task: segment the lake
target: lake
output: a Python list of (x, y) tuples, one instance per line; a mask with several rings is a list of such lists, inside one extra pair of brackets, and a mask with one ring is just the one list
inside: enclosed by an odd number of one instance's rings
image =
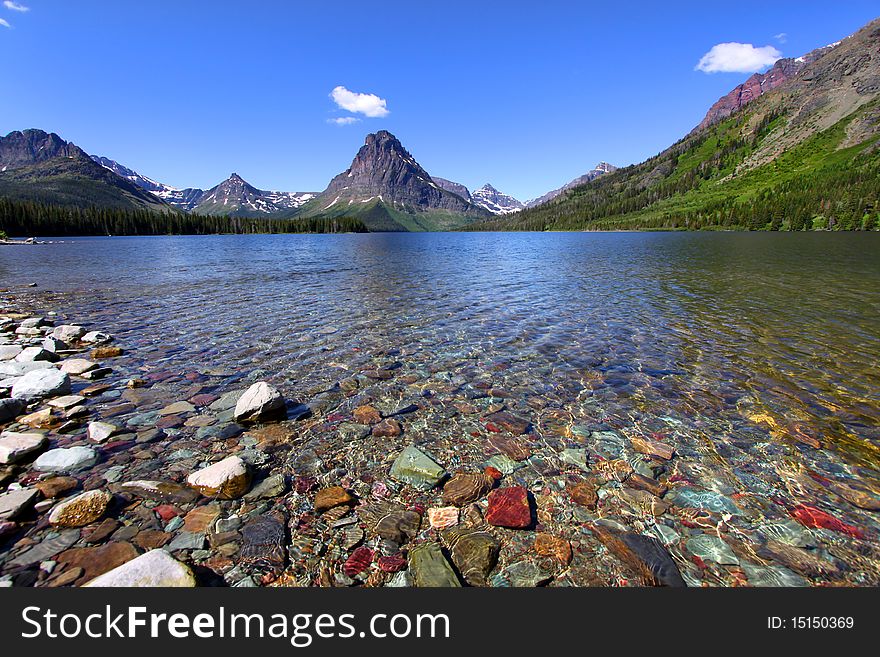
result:
[[(553, 459), (564, 450), (586, 449), (591, 464), (625, 458), (667, 483), (679, 506), (714, 509), (685, 502), (695, 489), (741, 505), (737, 540), (754, 546), (755, 581), (774, 581), (793, 572), (812, 582), (878, 583), (877, 516), (847, 499), (880, 492), (880, 234), (806, 233), (428, 233), (400, 234), (79, 238), (42, 246), (0, 248), (0, 285), (13, 288), (37, 281), (45, 308), (113, 333), (132, 358), (131, 373), (177, 367), (211, 376), (217, 392), (258, 379), (271, 382), (323, 420), (311, 444), (303, 438), (302, 448), (325, 466), (308, 465), (319, 478), (360, 474), (354, 462), (321, 454), (320, 430), (329, 445), (351, 403), (371, 403), (385, 413), (414, 402), (421, 410), (403, 419), (405, 432), (385, 445), (421, 444), (451, 472), (458, 465), (483, 465), (492, 455), (481, 414), (501, 407), (531, 422), (532, 467), (514, 464), (506, 474), (543, 496), (573, 472)], [(655, 532), (665, 543), (686, 546), (696, 523), (638, 513), (639, 502), (608, 490), (607, 517), (635, 532), (666, 525)], [(818, 535), (810, 553), (835, 567), (797, 570), (775, 539), (770, 547), (762, 526), (791, 528), (792, 517)], [(623, 440), (638, 435), (675, 445), (676, 460), (647, 462)], [(681, 546), (680, 568), (687, 582), (733, 583), (729, 577), (686, 564), (690, 553), (711, 564), (697, 542), (690, 552)], [(804, 509), (820, 509), (871, 539), (865, 549), (847, 548), (853, 535), (821, 517), (804, 520)], [(365, 448), (358, 455), (374, 476), (387, 454)], [(339, 396), (336, 382), (361, 374), (357, 395)], [(163, 402), (179, 398), (181, 386), (171, 379)], [(388, 379), (361, 375), (376, 371), (393, 373)], [(287, 454), (296, 471), (299, 455)]]

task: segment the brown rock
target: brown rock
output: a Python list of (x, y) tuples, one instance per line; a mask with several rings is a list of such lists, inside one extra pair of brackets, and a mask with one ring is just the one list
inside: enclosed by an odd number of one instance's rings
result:
[(120, 347), (112, 346), (106, 346), (104, 347), (97, 347), (91, 351), (90, 358), (94, 360), (100, 360), (118, 357), (123, 355), (123, 351)]
[(480, 499), (490, 491), (494, 484), (494, 479), (484, 473), (459, 473), (454, 475), (448, 480), (443, 489), (442, 499), (444, 504), (461, 507)]
[(564, 539), (545, 533), (539, 533), (536, 535), (534, 547), (536, 553), (541, 556), (547, 556), (555, 558), (564, 565), (568, 565), (572, 558), (572, 550), (570, 542)]
[(397, 420), (390, 418), (386, 418), (374, 426), (372, 430), (372, 435), (376, 437), (394, 437), (399, 436), (402, 432), (401, 424)]
[(163, 531), (155, 530), (145, 530), (140, 532), (134, 537), (133, 542), (139, 547), (146, 550), (159, 548), (171, 541), (172, 535)]
[(485, 418), (487, 422), (502, 428), (514, 434), (523, 434), (527, 432), (530, 425), (529, 421), (505, 411), (490, 414)]
[(661, 498), (668, 490), (666, 486), (654, 479), (634, 472), (626, 479), (625, 484), (629, 487), (646, 491)]
[(358, 407), (354, 410), (353, 415), (355, 422), (367, 425), (380, 423), (381, 419), (381, 413), (375, 408), (368, 405)]
[(99, 524), (92, 530), (83, 530), (83, 542), (94, 544), (101, 542), (111, 535), (120, 527), (120, 523), (116, 520), (111, 518), (107, 518)]
[(567, 490), (573, 502), (580, 505), (595, 511), (598, 501), (597, 489), (595, 485), (589, 482), (583, 481), (569, 486)]
[(522, 461), (528, 459), (532, 454), (531, 450), (524, 440), (496, 434), (489, 437), (489, 443), (499, 451), (515, 461)]
[(49, 521), (51, 525), (58, 527), (82, 527), (99, 519), (105, 512), (113, 497), (110, 493), (100, 490), (91, 490), (58, 503), (49, 514)]
[(184, 518), (184, 523), (183, 527), (187, 531), (195, 533), (206, 533), (215, 520), (220, 514), (220, 508), (216, 503), (203, 506), (197, 507), (188, 512)]
[(71, 568), (82, 568), (83, 574), (75, 581), (78, 586), (127, 562), (138, 556), (138, 551), (133, 545), (127, 542), (112, 542), (98, 547), (68, 549), (54, 558), (57, 562)]
[(334, 486), (321, 489), (316, 493), (314, 505), (315, 511), (319, 513), (343, 505), (352, 505), (356, 499), (341, 486)]
[(630, 441), (635, 451), (654, 457), (666, 460), (672, 460), (674, 453), (674, 448), (666, 443), (639, 438), (632, 438)]
[(68, 586), (81, 577), (84, 571), (79, 567), (75, 567), (71, 568), (65, 568), (55, 577), (47, 583), (47, 587), (57, 587)]
[(57, 476), (35, 482), (34, 486), (42, 493), (44, 498), (49, 499), (54, 498), (64, 493), (74, 489), (78, 486), (78, 480), (72, 477), (66, 476)]

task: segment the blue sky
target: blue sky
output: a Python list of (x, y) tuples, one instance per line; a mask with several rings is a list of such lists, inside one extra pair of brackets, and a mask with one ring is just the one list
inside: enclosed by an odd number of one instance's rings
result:
[[(321, 191), (332, 176), (346, 169), (366, 134), (383, 128), (395, 133), (429, 173), (478, 187), (487, 181), (520, 199), (533, 198), (581, 174), (603, 159), (622, 166), (646, 159), (689, 132), (715, 100), (748, 77), (748, 72), (703, 72), (695, 67), (718, 43), (753, 44), (744, 52), (715, 51), (708, 68), (729, 66), (726, 55), (755, 67), (774, 54), (797, 56), (851, 33), (880, 14), (877, 0), (712, 3), (708, 2), (415, 2), (164, 1), (0, 0), (0, 133), (33, 127), (54, 131), (91, 153), (108, 156), (150, 177), (175, 186), (211, 187), (235, 171), (260, 189)], [(341, 109), (330, 96), (338, 86), (337, 99), (355, 112)]]

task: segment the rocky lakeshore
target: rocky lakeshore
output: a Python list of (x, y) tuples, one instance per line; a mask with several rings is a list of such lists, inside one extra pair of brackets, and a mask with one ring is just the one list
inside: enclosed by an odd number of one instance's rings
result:
[(132, 357), (128, 347), (85, 317), (64, 317), (46, 309), (47, 299), (36, 294), (4, 301), (0, 321), (0, 586), (468, 586), (787, 586), (880, 584), (878, 529), (880, 494), (876, 478), (853, 476), (842, 467), (807, 467), (794, 456), (818, 454), (828, 446), (808, 434), (773, 435), (773, 418), (754, 417), (753, 444), (740, 435), (724, 436), (707, 452), (703, 435), (683, 429), (673, 418), (633, 418), (605, 413), (586, 396), (577, 414), (554, 393), (504, 387), (505, 365), (477, 370), (472, 363), (412, 363), (394, 347), (359, 356), (359, 365), (303, 398), (252, 373), (245, 377), (175, 361), (173, 346), (151, 362)]

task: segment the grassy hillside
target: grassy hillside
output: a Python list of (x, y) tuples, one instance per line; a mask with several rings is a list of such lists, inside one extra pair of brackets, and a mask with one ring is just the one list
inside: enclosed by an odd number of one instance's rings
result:
[(84, 208), (94, 206), (123, 210), (143, 209), (160, 212), (172, 210), (169, 206), (153, 195), (111, 172), (88, 158), (57, 158), (36, 164), (0, 172), (0, 197), (16, 200)]
[(575, 189), (552, 202), (502, 220), (482, 222), (468, 228), (480, 230), (530, 230), (741, 229), (803, 230), (818, 229), (880, 229), (880, 135), (872, 135), (854, 145), (849, 145), (852, 123), (872, 123), (878, 116), (876, 100), (769, 161), (749, 168), (749, 159), (770, 140), (786, 132), (788, 118), (772, 108), (762, 115), (744, 111), (698, 134), (687, 137), (663, 153), (643, 163), (620, 170)]

